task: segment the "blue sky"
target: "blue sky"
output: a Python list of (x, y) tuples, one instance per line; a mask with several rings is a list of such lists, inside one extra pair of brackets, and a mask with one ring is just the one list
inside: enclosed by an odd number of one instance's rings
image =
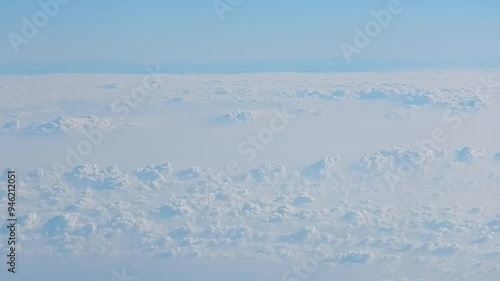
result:
[[(334, 59), (344, 59), (339, 46), (341, 42), (353, 42), (356, 26), (362, 28), (373, 19), (370, 11), (386, 9), (389, 0), (358, 0), (346, 1), (324, 0), (244, 0), (230, 12), (226, 12), (222, 22), (215, 10), (212, 0), (135, 0), (69, 0), (69, 4), (61, 5), (59, 12), (26, 43), (19, 45), (19, 53), (14, 52), (8, 37), (9, 33), (21, 34), (23, 16), (31, 20), (35, 13), (42, 10), (38, 1), (0, 0), (0, 17), (2, 21), (0, 28), (0, 63), (24, 63), (78, 61), (112, 61), (137, 64), (168, 63), (215, 63)], [(467, 1), (463, 0), (415, 0), (401, 2), (404, 8), (401, 13), (393, 16), (391, 21), (360, 53), (353, 56), (354, 60), (428, 61), (445, 60), (459, 61), (475, 59), (500, 59), (500, 37), (498, 32), (500, 25), (500, 1), (492, 0)]]

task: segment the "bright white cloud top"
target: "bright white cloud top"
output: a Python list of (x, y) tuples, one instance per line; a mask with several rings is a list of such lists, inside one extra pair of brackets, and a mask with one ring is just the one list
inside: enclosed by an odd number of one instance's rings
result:
[[(34, 264), (42, 257), (55, 260), (93, 257), (97, 260), (123, 260), (94, 275), (97, 280), (109, 280), (125, 266), (137, 280), (158, 280), (169, 271), (183, 281), (195, 264), (199, 271), (191, 276), (197, 280), (205, 275), (218, 280), (231, 280), (244, 271), (261, 280), (496, 280), (500, 274), (500, 206), (500, 135), (497, 122), (500, 118), (500, 72), (400, 72), (394, 73), (192, 75), (158, 75), (151, 79), (138, 75), (82, 75), (0, 76), (0, 135), (2, 168), (15, 167), (19, 175), (20, 240), (23, 259)], [(55, 274), (26, 272), (18, 280), (29, 280), (30, 276), (62, 278)], [(0, 189), (0, 206), (7, 205), (7, 190)], [(6, 240), (7, 229), (0, 230), (0, 240)], [(220, 275), (229, 264), (235, 268)]]

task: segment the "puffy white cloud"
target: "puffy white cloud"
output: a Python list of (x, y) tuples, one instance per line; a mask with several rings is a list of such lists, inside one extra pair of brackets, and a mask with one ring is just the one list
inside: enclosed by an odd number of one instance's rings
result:
[(247, 123), (255, 121), (261, 118), (262, 114), (256, 112), (237, 110), (232, 111), (232, 112), (224, 114), (217, 116), (214, 122), (220, 124), (231, 125), (229, 124)]
[(77, 186), (101, 190), (103, 190), (123, 188), (127, 186), (129, 181), (129, 176), (123, 173), (115, 166), (110, 166), (103, 170), (99, 170), (99, 166), (91, 164), (76, 166), (71, 172), (66, 174), (65, 177), (70, 181)]
[(19, 224), (21, 225), (23, 229), (31, 230), (35, 228), (38, 224), (40, 220), (39, 216), (34, 212), (28, 212), (30, 213), (20, 215), (18, 219)]
[(403, 178), (419, 174), (426, 167), (435, 163), (438, 159), (443, 157), (446, 155), (446, 151), (436, 147), (432, 149), (421, 149), (417, 148), (411, 149), (400, 146), (393, 148), (384, 148), (372, 154), (365, 154), (353, 167), (357, 172), (365, 176), (393, 175), (393, 176)]
[(167, 177), (171, 170), (172, 169), (170, 163), (166, 162), (162, 163), (153, 165), (149, 165), (144, 168), (136, 170), (133, 173), (138, 179), (142, 181), (153, 182), (163, 180)]
[(250, 170), (246, 177), (253, 180), (257, 182), (271, 182), (278, 179), (282, 178), (286, 176), (286, 170), (285, 166), (280, 164), (274, 167), (267, 163), (264, 164), (254, 169)]
[(317, 162), (308, 167), (303, 171), (303, 175), (308, 178), (316, 180), (323, 180), (328, 179), (335, 175), (335, 173), (339, 174), (339, 165), (341, 161), (341, 156), (339, 155), (330, 156), (324, 157)]
[[(327, 264), (364, 265), (378, 261), (375, 256), (389, 256), (398, 254), (400, 262), (417, 255), (428, 256), (449, 256), (461, 253), (474, 254), (471, 244), (487, 247), (495, 240), (489, 237), (498, 233), (497, 219), (480, 212), (472, 212), (470, 207), (441, 209), (431, 204), (416, 207), (366, 201), (345, 201), (335, 203), (342, 193), (316, 193), (319, 187), (328, 184), (335, 173), (346, 174), (351, 167), (339, 165), (337, 156), (329, 156), (310, 166), (310, 173), (295, 174), (286, 172), (284, 165), (273, 166), (265, 164), (251, 170), (239, 179), (229, 179), (212, 170), (196, 167), (174, 170), (168, 162), (153, 164), (131, 172), (124, 172), (115, 167), (101, 169), (96, 165), (80, 165), (64, 176), (65, 184), (60, 184), (45, 171), (38, 169), (28, 172), (25, 177), (26, 188), (37, 191), (28, 197), (52, 205), (50, 215), (39, 215), (33, 206), (19, 219), (30, 241), (37, 241), (39, 233), (54, 236), (68, 235), (68, 240), (46, 246), (56, 252), (78, 251), (81, 244), (77, 239), (92, 239), (108, 250), (117, 250), (126, 246), (106, 246), (106, 239), (140, 239), (140, 244), (127, 249), (132, 252), (158, 256), (169, 247), (171, 256), (220, 256), (219, 247), (230, 247), (232, 255), (244, 254), (253, 257), (262, 256), (279, 259), (307, 255), (303, 246), (312, 242), (342, 253), (319, 262)], [(365, 156), (366, 162), (359, 161), (352, 164), (373, 163), (364, 167), (378, 173), (394, 169), (400, 159), (422, 159), (425, 154), (416, 150), (396, 148), (378, 150), (375, 157)], [(246, 252), (247, 247), (259, 247), (260, 243), (270, 243), (278, 248), (265, 254)], [(151, 181), (157, 184), (155, 189), (139, 184)], [(100, 190), (81, 193), (81, 187)], [(364, 184), (352, 178), (349, 185)], [(442, 235), (454, 237), (449, 241), (443, 239)], [(408, 238), (399, 237), (403, 231)], [(129, 185), (138, 189), (125, 189)], [(298, 247), (292, 250), (286, 246)], [(382, 258), (380, 262), (389, 262)]]
[[(221, 181), (217, 173), (211, 170), (194, 167), (173, 171), (169, 163), (164, 162), (126, 173), (113, 166), (102, 171), (97, 165), (80, 165), (67, 175), (65, 185), (49, 184), (51, 179), (42, 169), (32, 170), (26, 177), (26, 188), (33, 187), (37, 192), (29, 198), (33, 200), (59, 199), (53, 202), (50, 213), (39, 214), (33, 204), (19, 220), (24, 229), (27, 243), (40, 243), (40, 234), (62, 238), (61, 242), (47, 244), (47, 249), (61, 253), (82, 251), (82, 241), (89, 239), (106, 251), (127, 251), (131, 253), (150, 256), (191, 257), (232, 257), (244, 255), (250, 258), (283, 259), (303, 259), (311, 254), (314, 245), (328, 249), (332, 254), (316, 261), (323, 265), (355, 265), (368, 266), (369, 264), (403, 262), (419, 256), (423, 258), (464, 254), (475, 256), (481, 255), (469, 245), (487, 248), (494, 244), (493, 236), (499, 234), (497, 218), (476, 212), (465, 206), (441, 208), (433, 204), (409, 206), (364, 200), (335, 202), (342, 193), (323, 195), (315, 193), (319, 186), (329, 182), (328, 178), (310, 181), (308, 176), (289, 175), (283, 165), (272, 166), (265, 164), (248, 172), (240, 181)], [(159, 188), (136, 185), (153, 180)], [(80, 193), (81, 186), (99, 190)], [(117, 188), (126, 183), (139, 189)], [(335, 166), (344, 175), (349, 167)], [(265, 251), (261, 245), (273, 245)], [(123, 244), (109, 243), (110, 238)], [(397, 255), (398, 259), (383, 258)], [(421, 263), (432, 264), (430, 259)], [(251, 247), (259, 250), (249, 251)]]
[(107, 120), (99, 118), (93, 115), (87, 115), (80, 118), (78, 118), (67, 116), (60, 116), (53, 120), (46, 122), (36, 122), (29, 126), (24, 128), (24, 132), (33, 135), (46, 135), (69, 134), (79, 133), (93, 129), (97, 129), (103, 131), (109, 130), (113, 128), (111, 122)]
[(485, 157), (485, 151), (481, 149), (477, 149), (471, 146), (467, 146), (463, 148), (455, 151), (456, 154), (455, 161), (462, 163), (470, 164), (476, 162), (480, 159)]
[(26, 180), (31, 181), (42, 181), (46, 176), (46, 174), (43, 169), (36, 169), (31, 171), (26, 174)]
[(179, 180), (186, 181), (193, 181), (206, 179), (213, 178), (218, 176), (218, 173), (210, 169), (205, 169), (195, 166), (191, 167), (188, 167), (179, 171), (175, 172)]
[[(464, 278), (472, 280), (497, 280), (485, 272), (494, 268), (498, 253), (497, 237), (500, 232), (499, 212), (494, 199), (498, 192), (498, 173), (490, 161), (484, 161), (485, 171), (476, 165), (461, 165), (460, 169), (451, 169), (444, 149), (425, 150), (394, 145), (408, 142), (408, 138), (387, 136), (365, 139), (362, 131), (368, 127), (379, 136), (376, 126), (410, 127), (404, 133), (413, 134), (413, 124), (427, 121), (446, 110), (474, 112), (493, 105), (496, 96), (487, 97), (475, 92), (476, 81), (469, 75), (393, 74), (325, 75), (282, 74), (245, 76), (179, 76), (161, 86), (149, 102), (128, 117), (140, 133), (126, 135), (149, 151), (155, 147), (142, 133), (158, 136), (165, 128), (165, 151), (141, 156), (139, 163), (151, 159), (152, 164), (130, 172), (122, 167), (135, 167), (136, 153), (117, 166), (104, 168), (94, 165), (79, 165), (61, 178), (44, 167), (38, 169), (23, 153), (11, 163), (25, 162), (28, 168), (19, 167), (19, 201), (22, 212), (17, 215), (22, 232), (22, 253), (41, 256), (50, 253), (69, 255), (82, 252), (95, 256), (170, 257), (173, 261), (186, 257), (275, 260), (317, 261), (321, 271), (326, 265), (332, 272), (349, 274), (367, 272), (373, 280), (378, 278), (372, 271), (383, 271), (392, 279), (415, 275), (427, 280), (441, 280), (448, 267), (463, 268)], [(262, 156), (267, 161), (284, 165), (249, 163), (253, 167), (233, 177), (214, 169), (226, 160), (224, 153), (199, 161), (188, 151), (174, 151), (168, 147), (179, 133), (184, 141), (183, 130), (170, 131), (163, 124), (175, 123), (175, 129), (186, 129), (189, 145), (209, 139), (192, 137), (199, 125), (211, 127), (205, 120), (194, 125), (177, 102), (189, 109), (190, 102), (204, 105), (206, 116), (225, 106), (216, 122), (240, 124), (270, 117), (270, 112), (261, 109), (284, 105), (300, 118), (276, 142)], [(92, 113), (111, 109), (106, 105), (122, 98), (124, 93), (141, 81), (136, 77), (90, 77), (84, 82), (72, 76), (65, 79), (40, 78), (37, 90), (44, 99), (31, 98), (32, 94), (18, 92), (10, 78), (0, 78), (13, 84), (4, 87), (19, 97), (24, 112), (10, 112), (6, 103), (0, 103), (3, 117), (27, 119), (34, 116), (63, 115), (48, 122), (38, 122), (24, 129), (27, 134), (63, 134), (62, 141), (90, 129), (104, 129), (111, 125), (108, 120), (89, 115), (81, 118), (69, 117), (63, 107), (51, 107), (49, 111), (29, 111), (35, 106), (49, 106), (63, 100), (75, 104), (90, 104)], [(304, 145), (309, 139), (299, 130), (306, 127), (329, 137), (332, 146)], [(461, 163), (474, 162), (483, 157), (480, 150), (467, 146), (450, 157)], [(379, 183), (379, 179), (392, 175), (409, 177), (395, 187)], [(304, 165), (300, 156), (326, 155), (299, 172), (295, 168)], [(107, 138), (103, 149), (117, 145), (122, 140), (119, 135)], [(174, 169), (179, 160), (174, 157), (182, 158), (182, 163), (210, 163), (206, 165)], [(305, 150), (279, 159), (273, 157), (288, 148)], [(313, 255), (318, 248), (328, 249), (329, 255), (316, 259)], [(7, 206), (7, 193), (4, 187), (0, 192), (0, 206)], [(373, 108), (374, 112), (349, 111), (352, 104), (364, 108)], [(29, 78), (18, 78), (19, 85), (35, 86)], [(230, 111), (235, 104), (244, 106), (247, 110)], [(18, 130), (15, 122), (2, 129)], [(8, 229), (2, 228), (0, 238), (5, 239)], [(469, 270), (462, 264), (481, 264)], [(336, 155), (347, 150), (352, 157)], [(358, 155), (368, 147), (373, 153)], [(218, 128), (227, 131), (244, 131), (234, 128)], [(396, 119), (383, 118), (387, 111)], [(99, 155), (109, 161), (115, 156)], [(76, 95), (66, 95), (69, 90), (77, 91)], [(9, 144), (22, 148), (22, 142)], [(334, 124), (331, 135), (327, 124)], [(225, 89), (218, 90), (222, 80)], [(459, 129), (468, 133), (466, 125)], [(435, 204), (419, 204), (428, 200)], [(30, 146), (37, 139), (29, 138)], [(295, 143), (294, 137), (304, 137)], [(400, 266), (401, 270), (387, 271)], [(347, 143), (354, 139), (364, 141)], [(131, 149), (125, 141), (124, 148)]]

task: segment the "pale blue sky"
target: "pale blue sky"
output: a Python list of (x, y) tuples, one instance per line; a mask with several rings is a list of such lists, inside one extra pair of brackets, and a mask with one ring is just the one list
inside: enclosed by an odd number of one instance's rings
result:
[[(80, 61), (114, 61), (126, 63), (203, 63), (256, 62), (286, 60), (344, 59), (338, 44), (344, 41), (352, 44), (356, 26), (362, 27), (373, 18), (369, 11), (385, 9), (389, 0), (245, 0), (232, 11), (224, 14), (224, 21), (220, 20), (214, 8), (212, 0), (69, 0), (68, 4), (61, 6), (59, 12), (25, 44), (19, 45), (19, 53), (14, 52), (7, 35), (11, 32), (21, 35), (22, 17), (32, 18), (41, 8), (37, 1), (0, 0), (1, 35), (0, 48), (0, 63), (13, 62), (18, 63)], [(500, 0), (413, 0), (401, 2), (404, 8), (361, 53), (353, 56), (353, 60), (432, 61), (441, 60), (500, 59)]]

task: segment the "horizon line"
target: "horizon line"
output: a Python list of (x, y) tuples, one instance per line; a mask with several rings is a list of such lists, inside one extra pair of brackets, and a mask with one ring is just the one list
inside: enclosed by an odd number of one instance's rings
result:
[(160, 73), (171, 74), (224, 74), (277, 73), (281, 72), (298, 73), (342, 73), (375, 72), (453, 70), (457, 71), (476, 70), (500, 70), (500, 59), (482, 60), (450, 60), (428, 61), (392, 60), (358, 60), (350, 62), (339, 59), (316, 60), (291, 60), (269, 61), (239, 62), (218, 62), (200, 63), (176, 62), (149, 64), (132, 63), (112, 61), (63, 61), (41, 62), (8, 62), (0, 63), (0, 75), (26, 75), (49, 74), (139, 74), (144, 73), (147, 66), (159, 66)]

